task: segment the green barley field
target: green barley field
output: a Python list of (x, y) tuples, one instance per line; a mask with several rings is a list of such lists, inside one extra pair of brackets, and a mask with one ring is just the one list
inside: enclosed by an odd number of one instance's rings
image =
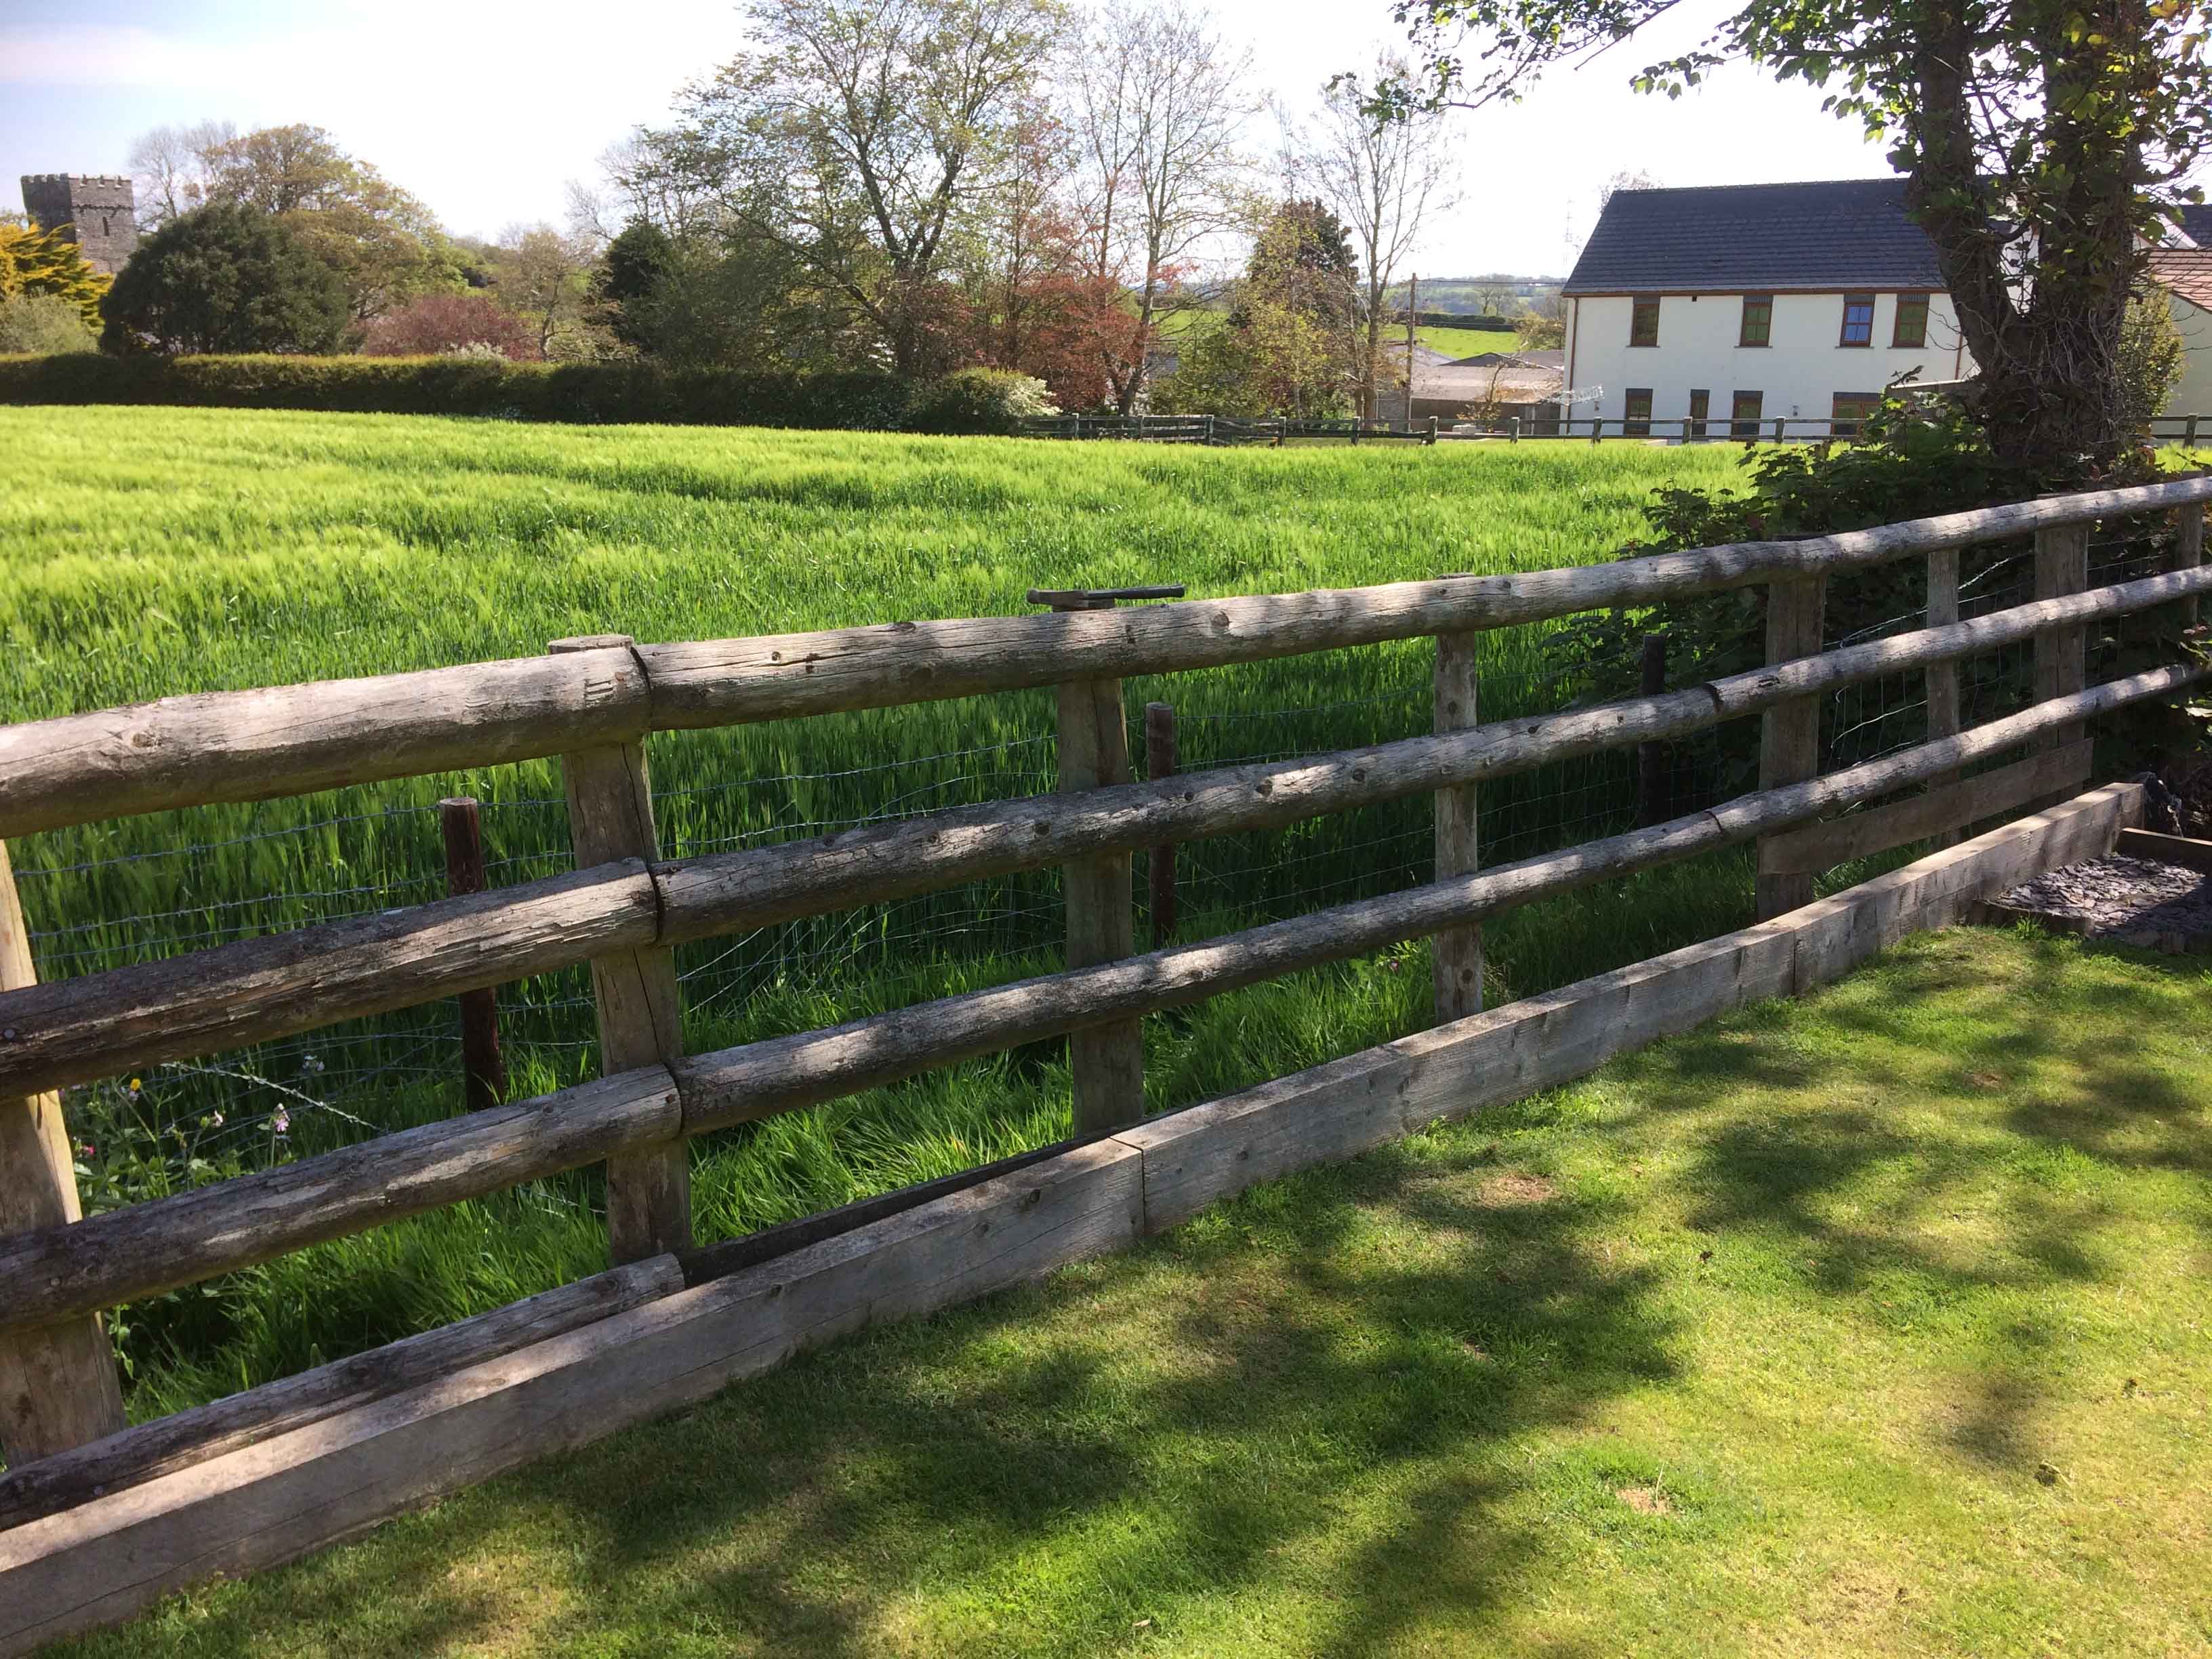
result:
[[(710, 428), (565, 428), (416, 418), (185, 410), (0, 409), (0, 717), (23, 720), (156, 696), (531, 654), (560, 635), (619, 631), (653, 641), (1021, 611), (1028, 586), (1187, 583), (1194, 598), (1591, 562), (1642, 533), (1655, 488), (1729, 478), (1734, 451), (1542, 445), (1227, 451)], [(556, 769), (549, 763), (86, 826), (11, 845), (42, 976), (57, 978), (439, 895), (438, 798), (479, 797), (495, 884), (565, 868), (568, 851)], [(139, 1414), (172, 1408), (514, 1297), (600, 1266), (604, 1241), (588, 1176), (428, 1216), (123, 1311), (116, 1322)], [(82, 1091), (70, 1101), (90, 1206), (124, 1202), (456, 1110), (460, 1095), (451, 1011), (434, 1006)], [(1042, 692), (655, 738), (651, 760), (664, 853), (686, 857), (1054, 787), (1050, 694)], [(715, 1048), (1058, 966), (1058, 881), (1049, 872), (686, 949), (687, 1045)], [(722, 1237), (1049, 1141), (1066, 1130), (1065, 1055), (1043, 1044), (719, 1138), (694, 1149), (700, 1236)], [(1172, 702), (1187, 769), (1411, 735), (1430, 721), (1427, 654), (1412, 643), (1131, 684), (1129, 702)], [(1405, 1031), (1422, 1021), (1426, 959), (1416, 947), (1148, 1021), (1152, 1103), (1183, 1104)], [(1181, 938), (1195, 937), (1425, 879), (1428, 810), (1414, 801), (1183, 849)], [(1491, 933), (1492, 998), (1522, 994), (1739, 924), (1749, 903), (1746, 866), (1734, 857), (1677, 869), (1505, 918)], [(1622, 827), (1630, 763), (1625, 756), (1553, 769), (1485, 792), (1485, 860), (1515, 858)], [(501, 1014), (519, 1089), (559, 1087), (596, 1067), (587, 983), (580, 970), (508, 988)], [(1486, 638), (1484, 714), (1554, 707), (1574, 690), (1535, 629)]]

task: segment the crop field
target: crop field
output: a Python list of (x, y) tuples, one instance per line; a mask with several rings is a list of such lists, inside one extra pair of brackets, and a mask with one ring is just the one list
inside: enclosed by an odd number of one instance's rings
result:
[[(191, 410), (0, 410), (0, 717), (24, 720), (151, 697), (532, 654), (559, 636), (611, 631), (667, 641), (1023, 610), (1027, 587), (1185, 582), (1195, 598), (1595, 562), (1639, 535), (1656, 487), (1729, 477), (1735, 453), (1629, 446), (1218, 451), (727, 429), (523, 427), (503, 422)], [(434, 801), (453, 793), (481, 799), (495, 884), (554, 872), (569, 861), (557, 768), (549, 762), (280, 801), (158, 815), (23, 838), (11, 847), (43, 977), (60, 977), (437, 896), (443, 884)], [(432, 1215), (125, 1310), (118, 1321), (140, 1414), (220, 1393), (506, 1300), (599, 1266), (605, 1238), (580, 1176)], [(80, 1091), (71, 1103), (88, 1206), (102, 1207), (459, 1109), (452, 1011), (436, 1006)], [(654, 738), (651, 759), (664, 853), (684, 857), (1054, 786), (1051, 697), (1042, 692)], [(717, 1047), (1059, 966), (1058, 878), (1050, 872), (690, 947), (682, 954), (690, 1047)], [(724, 1237), (1044, 1142), (1065, 1132), (1066, 1083), (1060, 1045), (1042, 1045), (736, 1133), (695, 1149), (700, 1235)], [(1187, 769), (1408, 736), (1431, 721), (1427, 649), (1411, 644), (1133, 684), (1128, 702), (1173, 702)], [(1148, 1021), (1152, 1103), (1178, 1105), (1403, 1032), (1424, 1019), (1426, 957), (1413, 948)], [(1429, 809), (1417, 800), (1183, 849), (1183, 939), (1424, 880)], [(1749, 905), (1745, 864), (1729, 858), (1531, 909), (1492, 929), (1492, 998), (1522, 994), (1738, 924)], [(1631, 757), (1566, 764), (1485, 791), (1485, 860), (1516, 858), (1622, 826)], [(580, 969), (504, 990), (501, 1018), (519, 1091), (574, 1082), (597, 1065), (586, 977)], [(1555, 706), (1572, 688), (1537, 629), (1485, 639), (1484, 715)]]

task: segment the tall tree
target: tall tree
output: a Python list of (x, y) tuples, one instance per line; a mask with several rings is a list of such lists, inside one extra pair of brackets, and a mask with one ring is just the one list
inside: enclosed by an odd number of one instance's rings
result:
[(43, 233), (13, 219), (0, 219), (0, 299), (42, 296), (62, 300), (75, 307), (87, 327), (98, 327), (100, 319), (100, 302), (112, 280), (90, 265), (68, 228), (58, 226)]
[(1141, 397), (1156, 330), (1203, 250), (1252, 220), (1252, 166), (1244, 125), (1260, 107), (1250, 88), (1251, 54), (1229, 46), (1208, 15), (1174, 0), (1108, 9), (1074, 49), (1066, 79), (1087, 175), (1083, 205), (1090, 271), (1097, 279), (1118, 278), (1128, 288), (1136, 320), (1131, 338), (1104, 362), (1120, 412), (1131, 413)]
[[(1648, 66), (1634, 77), (1639, 89), (1676, 96), (1731, 59), (1760, 64), (1779, 77), (1830, 89), (1826, 106), (1887, 143), (1917, 220), (1929, 233), (1978, 378), (1976, 412), (2000, 461), (2039, 480), (2061, 483), (2110, 465), (2130, 441), (2120, 365), (2127, 305), (2144, 284), (2147, 246), (2166, 229), (2175, 201), (2199, 195), (2185, 180), (2212, 139), (2212, 74), (2205, 58), (2206, 9), (2198, 0), (1741, 0), (1695, 51)], [(1513, 99), (1546, 68), (1623, 40), (1673, 7), (1674, 0), (1395, 0), (1395, 14), (1424, 52), (1424, 75), (1382, 92), (1381, 110)]]
[(207, 202), (215, 170), (215, 153), (238, 138), (235, 125), (227, 120), (209, 119), (190, 124), (158, 125), (140, 135), (132, 143), (126, 160), (134, 179), (138, 228), (144, 234)]
[(757, 46), (687, 95), (679, 126), (652, 137), (657, 167), (678, 193), (705, 185), (727, 220), (798, 257), (875, 325), (895, 368), (911, 374), (942, 368), (946, 274), (957, 244), (1005, 180), (1013, 125), (1061, 27), (1058, 0), (752, 0), (746, 10)]
[(325, 353), (336, 350), (350, 319), (344, 288), (336, 272), (307, 249), (279, 218), (234, 203), (216, 203), (179, 216), (141, 244), (100, 302), (106, 325), (104, 343), (111, 350), (150, 349), (165, 353)]
[(210, 149), (207, 200), (237, 204), (276, 217), (342, 278), (356, 321), (365, 322), (418, 293), (457, 290), (462, 283), (434, 216), (419, 200), (384, 178), (374, 167), (349, 155), (327, 131), (312, 125), (296, 125), (256, 130)]
[[(1370, 110), (1360, 77), (1346, 75), (1333, 81), (1324, 91), (1321, 114), (1309, 125), (1285, 121), (1284, 171), (1294, 186), (1322, 201), (1351, 234), (1360, 269), (1355, 296), (1360, 413), (1373, 419), (1383, 369), (1385, 339), (1396, 315), (1386, 295), (1401, 281), (1425, 224), (1455, 204), (1455, 160), (1440, 111), (1415, 111), (1401, 120), (1379, 119)], [(1412, 71), (1404, 58), (1385, 55), (1377, 60), (1370, 84), (1403, 81)]]

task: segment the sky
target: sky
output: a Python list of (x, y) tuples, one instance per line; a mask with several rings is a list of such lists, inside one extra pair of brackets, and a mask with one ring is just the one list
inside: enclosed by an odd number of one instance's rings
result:
[[(726, 60), (744, 40), (743, 18), (729, 0), (635, 0), (624, 6), (538, 0), (527, 7), (485, 0), (104, 0), (92, 22), (82, 0), (0, 0), (0, 210), (20, 208), (19, 174), (121, 173), (133, 137), (154, 125), (227, 118), (242, 129), (298, 121), (318, 125), (423, 200), (454, 233), (493, 236), (509, 225), (563, 217), (567, 180), (593, 179), (599, 154), (635, 125), (663, 119), (679, 86)], [(1890, 169), (1856, 129), (1821, 112), (1819, 94), (1735, 67), (1677, 102), (1636, 94), (1626, 84), (1634, 69), (1694, 43), (1728, 9), (1716, 0), (1686, 0), (1650, 32), (1578, 70), (1556, 72), (1521, 104), (1455, 116), (1462, 201), (1429, 228), (1415, 265), (1422, 275), (1563, 274), (1594, 220), (1598, 191), (1614, 172), (1633, 168), (1674, 185), (1883, 175)], [(1385, 0), (1212, 0), (1223, 34), (1251, 49), (1257, 87), (1294, 107), (1310, 100), (1331, 74), (1370, 63), (1377, 48), (1402, 44)], [(1253, 135), (1273, 146), (1272, 121)]]

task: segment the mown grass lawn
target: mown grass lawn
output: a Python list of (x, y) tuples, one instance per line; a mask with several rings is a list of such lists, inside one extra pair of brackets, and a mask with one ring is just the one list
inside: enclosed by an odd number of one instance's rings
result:
[(2032, 935), (1955, 931), (1917, 939), (1807, 1002), (1759, 1005), (1612, 1066), (1581, 1085), (1252, 1193), (1145, 1248), (942, 1318), (840, 1345), (693, 1412), (520, 1474), (287, 1571), (186, 1596), (77, 1655), (1421, 1654), (2186, 1654), (2212, 1644), (2212, 978), (2201, 963), (2114, 954)]

